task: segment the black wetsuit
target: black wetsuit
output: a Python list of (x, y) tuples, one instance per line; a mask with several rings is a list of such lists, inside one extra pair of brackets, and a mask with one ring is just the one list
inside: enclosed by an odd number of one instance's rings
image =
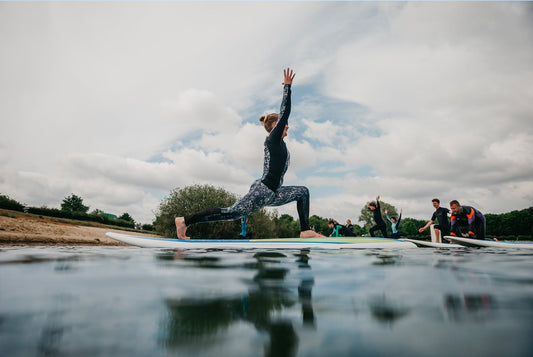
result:
[(385, 238), (387, 237), (386, 226), (386, 225), (382, 217), (380, 207), (379, 201), (380, 200), (376, 201), (376, 208), (372, 211), (373, 213), (373, 217), (376, 224), (376, 225), (372, 227), (369, 231), (372, 237), (375, 237), (374, 231), (377, 230), (381, 230), (383, 237)]
[(334, 237), (346, 236), (347, 237), (355, 237), (356, 235), (355, 233), (346, 226), (339, 224), (335, 224), (333, 228), (333, 230), (331, 236)]
[[(356, 236), (354, 231), (354, 227), (353, 224), (348, 224), (350, 225), (345, 226), (349, 231), (350, 232), (354, 235), (353, 236)], [(353, 235), (349, 235), (351, 236)]]
[(461, 206), (461, 210), (458, 215), (452, 214), (451, 219), (451, 235), (456, 236), (461, 236), (461, 232), (458, 226), (461, 225), (468, 225), (468, 234), (470, 238), (485, 239), (486, 225), (485, 218), (481, 212), (474, 208), (469, 206)]
[(197, 223), (205, 222), (234, 220), (252, 213), (266, 206), (280, 206), (293, 201), (297, 201), (297, 208), (299, 216), (301, 231), (309, 230), (309, 190), (303, 186), (282, 186), (284, 175), (289, 165), (290, 156), (282, 136), (288, 121), (291, 109), (291, 86), (287, 83), (284, 88), (282, 101), (278, 121), (267, 137), (264, 144), (264, 166), (262, 178), (255, 181), (246, 195), (229, 208), (213, 208), (185, 217), (185, 222), (187, 226)]
[(449, 223), (447, 215), (449, 211), (449, 209), (443, 207), (439, 207), (433, 214), (431, 218), (432, 221), (438, 220), (438, 225), (435, 225), (435, 228), (439, 229), (441, 231), (442, 235), (442, 236), (446, 236), (450, 234), (450, 223)]

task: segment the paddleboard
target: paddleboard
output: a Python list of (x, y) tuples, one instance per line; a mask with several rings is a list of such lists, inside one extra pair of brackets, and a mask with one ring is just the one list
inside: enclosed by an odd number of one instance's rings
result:
[(469, 247), (491, 247), (508, 248), (529, 249), (533, 249), (533, 242), (519, 242), (503, 241), (483, 240), (467, 238), (451, 236), (445, 236), (444, 238), (450, 241)]
[(418, 240), (414, 239), (402, 238), (402, 240), (414, 243), (416, 245), (419, 247), (426, 248), (430, 247), (433, 248), (463, 248), (465, 247), (459, 244), (441, 243), (439, 243), (430, 241)]
[(318, 248), (319, 249), (335, 249), (354, 248), (358, 249), (367, 248), (416, 248), (415, 244), (401, 240), (382, 238), (358, 237), (343, 237), (297, 238), (264, 239), (246, 240), (237, 239), (219, 240), (203, 240), (193, 239), (189, 240), (151, 237), (138, 236), (111, 232), (107, 232), (106, 235), (111, 238), (134, 246), (150, 248), (170, 248), (191, 249), (204, 248), (202, 249), (217, 248), (248, 248), (275, 249), (279, 248), (296, 249)]

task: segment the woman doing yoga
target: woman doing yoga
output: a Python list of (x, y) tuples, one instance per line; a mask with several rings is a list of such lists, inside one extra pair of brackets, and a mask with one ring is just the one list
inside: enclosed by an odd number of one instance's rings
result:
[(284, 72), (283, 91), (283, 97), (279, 114), (272, 113), (261, 116), (260, 121), (265, 129), (269, 133), (264, 144), (264, 165), (262, 177), (252, 184), (248, 193), (231, 207), (223, 208), (213, 208), (197, 213), (183, 217), (176, 217), (175, 221), (178, 239), (190, 239), (186, 235), (186, 228), (193, 224), (206, 222), (235, 220), (253, 213), (266, 206), (280, 206), (293, 201), (297, 201), (297, 209), (301, 227), (300, 237), (318, 237), (323, 236), (310, 229), (309, 222), (309, 190), (303, 186), (282, 186), (284, 175), (289, 166), (290, 156), (285, 143), (283, 139), (287, 134), (289, 128), (288, 123), (291, 107), (291, 87), (295, 74), (291, 69), (287, 68)]

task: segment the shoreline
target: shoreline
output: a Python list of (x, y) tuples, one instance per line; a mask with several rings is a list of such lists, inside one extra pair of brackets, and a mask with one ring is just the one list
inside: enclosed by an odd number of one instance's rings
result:
[(153, 233), (148, 233), (145, 231), (137, 231), (122, 229), (118, 227), (91, 223), (85, 226), (82, 222), (35, 215), (2, 209), (0, 212), (0, 247), (19, 246), (23, 245), (60, 246), (85, 245), (94, 246), (131, 246), (114, 240), (105, 235), (106, 232), (112, 232), (132, 234), (150, 237), (161, 237)]

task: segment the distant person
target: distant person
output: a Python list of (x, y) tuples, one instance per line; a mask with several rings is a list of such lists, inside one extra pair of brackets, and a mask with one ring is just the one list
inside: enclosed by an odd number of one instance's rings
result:
[(450, 203), (450, 208), (452, 212), (451, 221), (451, 236), (462, 236), (459, 226), (460, 225), (468, 226), (468, 235), (470, 238), (485, 239), (486, 227), (486, 221), (484, 216), (481, 212), (474, 208), (469, 206), (461, 206), (457, 200), (452, 200)]
[(354, 227), (350, 219), (347, 219), (346, 224), (346, 228), (354, 234), (355, 237), (354, 228)]
[(441, 237), (446, 236), (450, 234), (450, 224), (447, 216), (449, 212), (448, 208), (440, 207), (440, 201), (437, 197), (432, 200), (433, 207), (436, 209), (431, 218), (426, 224), (426, 225), (418, 230), (420, 234), (438, 219), (438, 225), (434, 226), (436, 237), (436, 242), (440, 242), (442, 241)]
[(222, 208), (211, 208), (188, 216), (175, 218), (175, 222), (178, 239), (191, 239), (186, 234), (187, 227), (194, 224), (207, 222), (235, 220), (253, 213), (266, 206), (280, 206), (296, 201), (300, 224), (300, 238), (323, 236), (310, 229), (309, 216), (309, 190), (304, 186), (283, 186), (283, 178), (289, 166), (290, 156), (284, 139), (289, 129), (288, 122), (291, 109), (291, 87), (295, 76), (294, 71), (288, 68), (284, 70), (283, 95), (279, 114), (273, 113), (266, 114), (260, 117), (260, 121), (268, 134), (264, 144), (263, 176), (252, 184), (247, 194), (230, 207)]
[(329, 237), (337, 237), (344, 236), (351, 237), (355, 236), (355, 233), (347, 228), (346, 226), (340, 224), (336, 221), (332, 219), (328, 220), (328, 225), (331, 229), (332, 227), (332, 232)]
[(241, 232), (239, 236), (240, 239), (246, 239), (247, 235), (247, 228), (248, 218), (249, 217), (245, 216), (241, 218)]
[(389, 218), (387, 209), (385, 209), (384, 212), (386, 216), (386, 219), (391, 223), (392, 233), (392, 238), (396, 238), (396, 239), (400, 238), (401, 234), (399, 230), (399, 225), (401, 220), (403, 209), (400, 210), (400, 214), (398, 218), (394, 217)]
[(369, 232), (372, 237), (375, 237), (374, 231), (376, 230), (380, 230), (384, 238), (386, 238), (387, 237), (386, 226), (381, 214), (380, 206), (379, 202), (380, 196), (376, 196), (376, 202), (371, 202), (367, 204), (367, 208), (371, 210), (373, 213), (373, 217), (376, 224), (371, 228), (370, 228)]

